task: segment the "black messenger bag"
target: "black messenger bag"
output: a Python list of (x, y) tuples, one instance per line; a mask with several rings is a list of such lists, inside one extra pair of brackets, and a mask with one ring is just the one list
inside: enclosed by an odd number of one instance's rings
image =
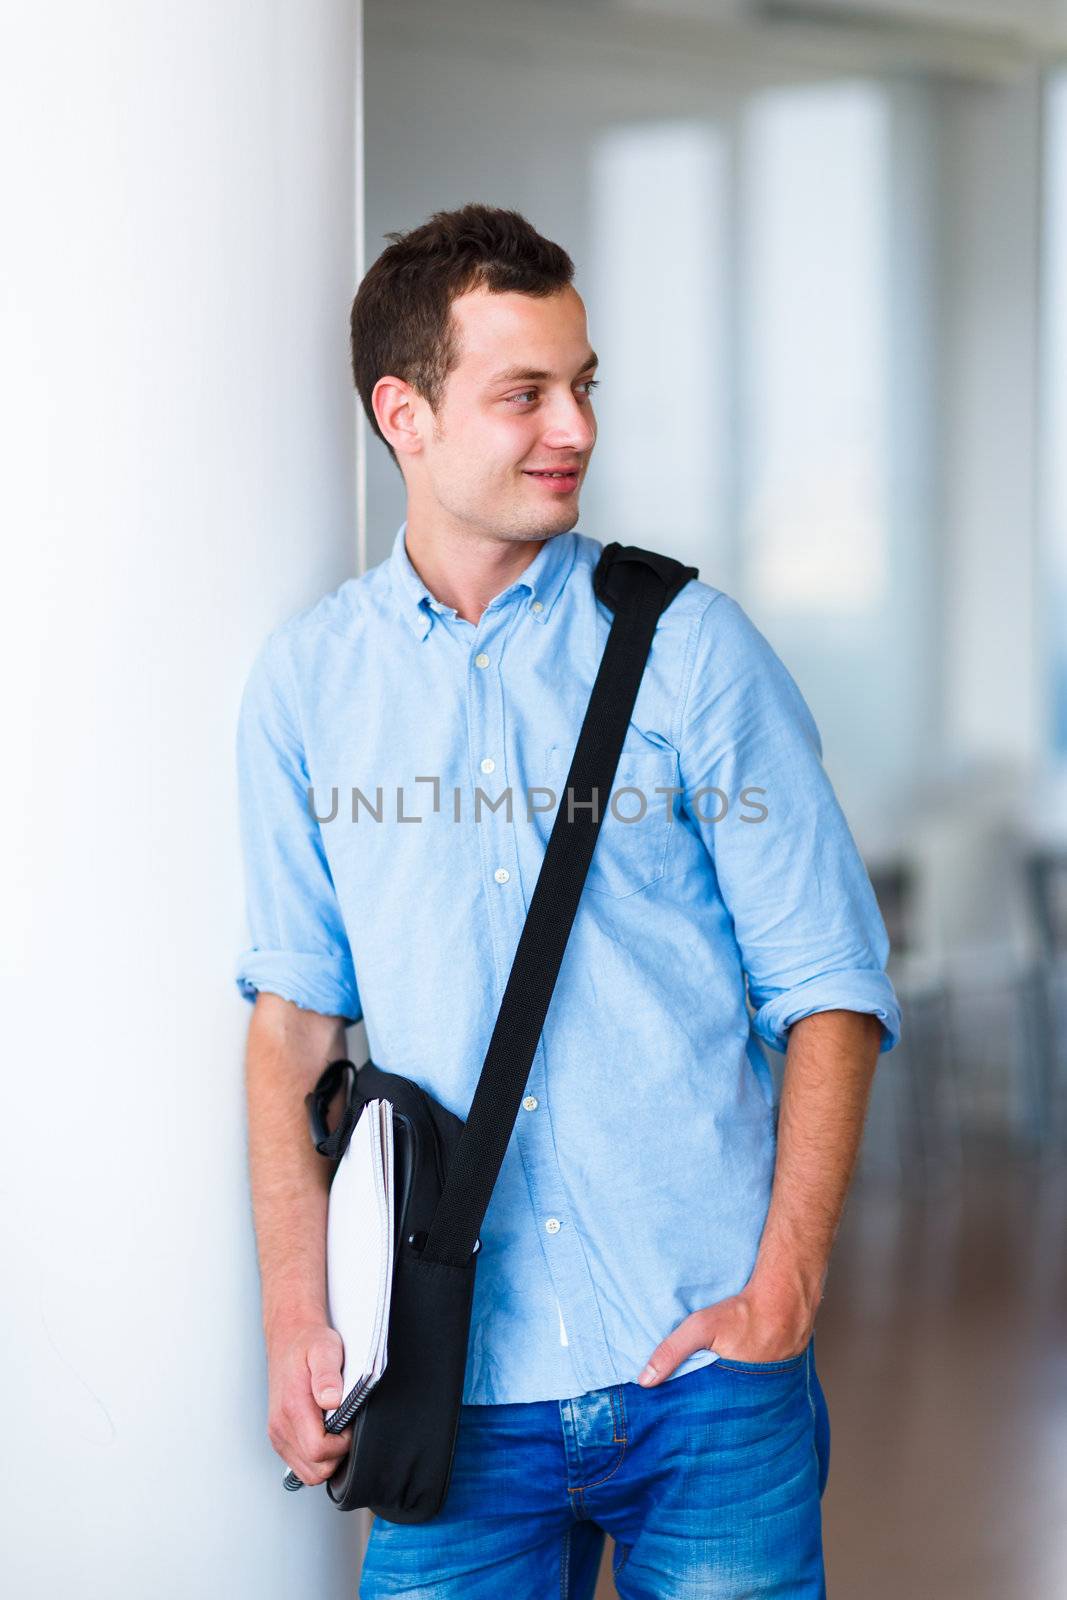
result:
[[(465, 1123), (409, 1079), (382, 1071), (369, 1060), (357, 1071), (347, 1059), (331, 1062), (307, 1100), (313, 1140), (320, 1153), (334, 1161), (344, 1153), (365, 1103), (376, 1098), (390, 1102), (393, 1114), (396, 1239), (384, 1372), (361, 1404), (330, 1416), (329, 1432), (353, 1425), (352, 1446), (327, 1483), (329, 1497), (342, 1510), (364, 1508), (395, 1523), (422, 1523), (436, 1516), (446, 1499), (459, 1421), (480, 1230), (512, 1131), (598, 836), (602, 809), (588, 807), (594, 790), (606, 805), (659, 616), (698, 570), (654, 552), (614, 543), (605, 546), (593, 577), (596, 596), (613, 612), (613, 620), (567, 779), (576, 812), (572, 823), (560, 802), (476, 1089)], [(342, 1085), (347, 1093), (340, 1123), (328, 1133), (325, 1112)], [(285, 1486), (300, 1487), (291, 1472)]]

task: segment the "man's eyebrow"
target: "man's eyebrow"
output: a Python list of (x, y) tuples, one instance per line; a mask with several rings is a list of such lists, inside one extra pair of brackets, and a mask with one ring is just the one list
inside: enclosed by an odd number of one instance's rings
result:
[[(554, 376), (549, 371), (517, 367), (512, 367), (499, 372), (489, 379), (489, 385), (494, 386), (504, 383), (523, 381), (547, 381)], [(598, 358), (595, 352), (590, 352), (589, 356), (576, 373), (576, 377), (598, 365)]]

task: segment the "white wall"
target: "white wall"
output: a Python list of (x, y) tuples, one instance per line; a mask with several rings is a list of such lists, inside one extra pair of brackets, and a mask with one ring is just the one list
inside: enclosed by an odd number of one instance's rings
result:
[(4, 1059), (8, 1103), (2, 1123), (3, 1433), (0, 1497), (5, 1592), (19, 1600), (346, 1596), (354, 1593), (358, 1519), (338, 1515), (321, 1490), (286, 1496), (265, 1432), (266, 1387), (245, 1158), (242, 1049), (249, 1012), (230, 975), (244, 932), (231, 748), (238, 696), (254, 651), (270, 626), (354, 570), (354, 400), (347, 367), (347, 315), (354, 284), (354, 121), (358, 7), (345, 0), (188, 0), (182, 7), (112, 3), (6, 6), (0, 26), (0, 139), (6, 171), (0, 340), (4, 355), (0, 516), (3, 526), (4, 840), (17, 858), (3, 892)]

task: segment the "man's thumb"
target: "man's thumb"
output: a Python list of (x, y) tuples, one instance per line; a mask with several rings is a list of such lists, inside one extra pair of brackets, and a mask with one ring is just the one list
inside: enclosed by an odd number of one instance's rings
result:
[(324, 1407), (337, 1406), (341, 1399), (341, 1368), (340, 1353), (334, 1340), (320, 1339), (312, 1343), (308, 1350), (307, 1361), (311, 1376), (312, 1392), (317, 1403)]
[(637, 1381), (643, 1386), (650, 1387), (670, 1376), (673, 1371), (684, 1357), (685, 1352), (678, 1348), (671, 1339), (666, 1339), (657, 1346)]

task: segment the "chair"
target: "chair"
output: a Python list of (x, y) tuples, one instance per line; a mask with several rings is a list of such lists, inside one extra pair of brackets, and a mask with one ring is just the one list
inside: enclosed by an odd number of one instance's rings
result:
[(1033, 953), (1026, 976), (1027, 1059), (1030, 1066), (1029, 1094), (1035, 1143), (1052, 1150), (1061, 1147), (1064, 1135), (1064, 1082), (1067, 1077), (1067, 920), (1067, 846), (1048, 843), (1032, 845), (1023, 851), (1022, 867), (1033, 931)]
[(916, 860), (901, 855), (866, 865), (890, 943), (887, 973), (896, 991), (902, 1014), (902, 1038), (896, 1050), (894, 1107), (898, 1164), (903, 1172), (917, 1164), (924, 1171), (937, 1171), (946, 1164), (957, 1165), (962, 1155), (961, 1119), (948, 985), (942, 967), (925, 948), (919, 926), (920, 867)]

